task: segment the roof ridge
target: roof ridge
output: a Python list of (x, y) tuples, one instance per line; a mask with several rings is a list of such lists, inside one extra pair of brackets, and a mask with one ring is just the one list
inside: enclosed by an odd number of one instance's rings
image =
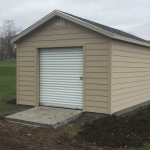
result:
[(82, 18), (68, 13), (55, 9), (50, 13), (45, 16), (30, 26), (19, 33), (11, 39), (12, 44), (13, 43), (27, 34), (41, 25), (56, 15), (61, 16), (69, 20), (74, 20), (75, 22), (80, 24), (95, 31), (105, 35), (111, 38), (117, 39), (121, 39), (121, 40), (133, 43), (138, 43), (136, 44), (144, 45), (150, 47), (150, 43), (149, 41), (133, 35), (118, 29), (113, 28), (105, 25)]
[(57, 10), (57, 11), (65, 14), (75, 18), (83, 21), (90, 24), (100, 28), (106, 31), (108, 31), (112, 33), (127, 37), (142, 41), (149, 43), (148, 40), (146, 40), (144, 39), (129, 33), (121, 30), (119, 29), (113, 28), (99, 23), (86, 19), (73, 15), (59, 10)]

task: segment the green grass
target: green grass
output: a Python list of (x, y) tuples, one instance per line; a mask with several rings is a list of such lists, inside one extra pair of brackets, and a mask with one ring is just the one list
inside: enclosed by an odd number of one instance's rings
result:
[(0, 116), (4, 116), (15, 112), (17, 111), (17, 106), (13, 105), (8, 105), (7, 102), (8, 101), (13, 99), (16, 98), (16, 61), (0, 61)]

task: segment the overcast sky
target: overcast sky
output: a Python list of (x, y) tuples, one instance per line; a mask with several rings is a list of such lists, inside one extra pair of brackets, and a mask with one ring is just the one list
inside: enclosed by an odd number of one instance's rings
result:
[(56, 9), (73, 14), (80, 17), (84, 18), (112, 27), (128, 32), (145, 39), (150, 41), (150, 0), (9, 0), (11, 1), (4, 0), (0, 0), (0, 25), (2, 25), (4, 20), (11, 20), (13, 19), (18, 27), (22, 27), (22, 29), (24, 29), (31, 25), (49, 13)]

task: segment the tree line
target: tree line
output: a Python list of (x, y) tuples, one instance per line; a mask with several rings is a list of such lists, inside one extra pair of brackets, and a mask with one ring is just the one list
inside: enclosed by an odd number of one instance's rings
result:
[[(15, 58), (16, 52), (16, 46), (15, 44), (11, 44), (11, 39), (15, 36), (20, 32), (21, 32), (21, 28), (17, 27), (14, 22), (13, 20), (6, 20), (4, 21), (2, 26), (0, 26), (0, 60), (3, 60)], [(150, 40), (147, 41), (150, 43)]]
[(15, 52), (16, 46), (15, 44), (11, 44), (11, 39), (18, 34), (21, 30), (21, 28), (18, 28), (15, 24), (13, 20), (6, 20), (4, 21), (2, 26), (0, 26), (0, 60), (10, 59), (15, 58)]

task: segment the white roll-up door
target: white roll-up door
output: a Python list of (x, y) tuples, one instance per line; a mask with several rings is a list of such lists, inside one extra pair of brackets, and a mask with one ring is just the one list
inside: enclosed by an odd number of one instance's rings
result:
[(39, 67), (40, 72), (39, 79), (40, 89), (39, 93), (40, 105), (45, 106), (49, 106), (60, 107), (78, 109), (82, 109), (83, 93), (83, 82), (82, 78), (83, 74), (83, 52), (82, 47), (74, 47), (70, 48), (56, 48), (44, 49), (40, 49), (40, 62)]

